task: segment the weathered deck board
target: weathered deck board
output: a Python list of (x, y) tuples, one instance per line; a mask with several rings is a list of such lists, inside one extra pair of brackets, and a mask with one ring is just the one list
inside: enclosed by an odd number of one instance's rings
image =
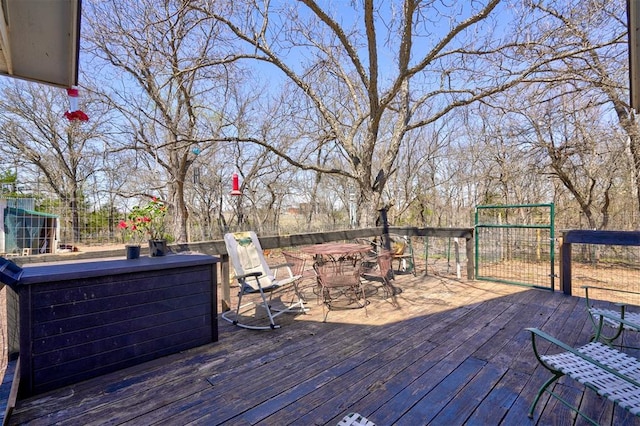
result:
[[(307, 425), (334, 424), (348, 412), (359, 412), (379, 425), (456, 424), (535, 424), (527, 418), (527, 410), (539, 387), (550, 375), (536, 363), (526, 327), (539, 327), (573, 346), (587, 342), (591, 332), (583, 299), (545, 291), (485, 282), (461, 282), (432, 277), (398, 275), (395, 284), (402, 290), (396, 297), (399, 308), (381, 298), (383, 292), (372, 287), (367, 318), (363, 310), (331, 311), (327, 323), (322, 323), (322, 308), (316, 305), (314, 295), (309, 295), (310, 314), (279, 317), (284, 327), (271, 331), (242, 330), (220, 320), (219, 342), (190, 350), (18, 402), (10, 424), (160, 424)], [(570, 380), (564, 380), (555, 388), (572, 401), (582, 401), (583, 407), (606, 424), (640, 424), (638, 420)], [(537, 424), (568, 424), (576, 415), (545, 395), (536, 409)]]

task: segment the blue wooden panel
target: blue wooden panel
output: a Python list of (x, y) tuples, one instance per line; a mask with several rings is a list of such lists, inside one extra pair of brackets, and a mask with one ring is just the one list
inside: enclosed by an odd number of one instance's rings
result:
[[(73, 271), (62, 271), (59, 265), (51, 265), (49, 274), (43, 273), (43, 266), (34, 271), (25, 270), (25, 276), (30, 278), (18, 286), (21, 309), (21, 396), (43, 392), (217, 340), (216, 258), (200, 255), (175, 255), (142, 261), (140, 268), (131, 268), (130, 264), (138, 261), (104, 261), (103, 276), (99, 272), (100, 262), (72, 264)], [(58, 280), (52, 278), (56, 273), (60, 274)], [(40, 283), (36, 277), (45, 277)], [(87, 268), (87, 275), (81, 272)]]
[(571, 230), (563, 233), (563, 243), (603, 244), (606, 245), (639, 246), (640, 246), (640, 232), (636, 231), (604, 231), (582, 230)]

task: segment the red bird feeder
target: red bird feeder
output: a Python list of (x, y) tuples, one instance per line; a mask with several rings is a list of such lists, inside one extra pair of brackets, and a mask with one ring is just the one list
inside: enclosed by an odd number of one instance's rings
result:
[(236, 196), (240, 196), (243, 194), (242, 193), (239, 188), (239, 178), (237, 173), (233, 173), (232, 178), (232, 190), (229, 195)]
[(79, 110), (78, 101), (79, 92), (77, 88), (68, 88), (67, 92), (69, 99), (70, 109), (63, 114), (68, 120), (73, 121), (88, 121), (89, 118), (83, 111)]

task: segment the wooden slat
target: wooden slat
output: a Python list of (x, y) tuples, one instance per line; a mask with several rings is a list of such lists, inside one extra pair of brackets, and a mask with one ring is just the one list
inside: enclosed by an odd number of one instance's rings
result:
[[(241, 329), (221, 320), (218, 342), (196, 348), (18, 402), (11, 419), (12, 425), (22, 422), (84, 424), (262, 424), (334, 424), (348, 412), (358, 412), (377, 424), (528, 424), (527, 410), (540, 385), (550, 374), (535, 361), (526, 327), (539, 327), (572, 344), (584, 343), (591, 336), (584, 299), (545, 291), (489, 283), (449, 281), (438, 277), (396, 276), (398, 309), (381, 298), (383, 292), (372, 289), (367, 318), (363, 310), (332, 311), (324, 324), (322, 310), (312, 293), (308, 295), (310, 311), (307, 315), (282, 316), (282, 329), (259, 332)], [(584, 399), (592, 413), (603, 412), (599, 419), (608, 424), (640, 424), (639, 420), (586, 393)], [(541, 425), (569, 421), (573, 415), (568, 409), (543, 400), (536, 411), (536, 420), (542, 415)], [(577, 402), (585, 389), (568, 381), (555, 389)]]

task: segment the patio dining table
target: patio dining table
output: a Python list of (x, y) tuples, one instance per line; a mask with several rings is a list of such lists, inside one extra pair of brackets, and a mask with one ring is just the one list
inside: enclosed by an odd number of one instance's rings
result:
[(365, 253), (371, 250), (371, 246), (367, 244), (349, 243), (332, 242), (328, 243), (322, 243), (303, 247), (299, 250), (307, 254), (318, 256), (350, 256)]

